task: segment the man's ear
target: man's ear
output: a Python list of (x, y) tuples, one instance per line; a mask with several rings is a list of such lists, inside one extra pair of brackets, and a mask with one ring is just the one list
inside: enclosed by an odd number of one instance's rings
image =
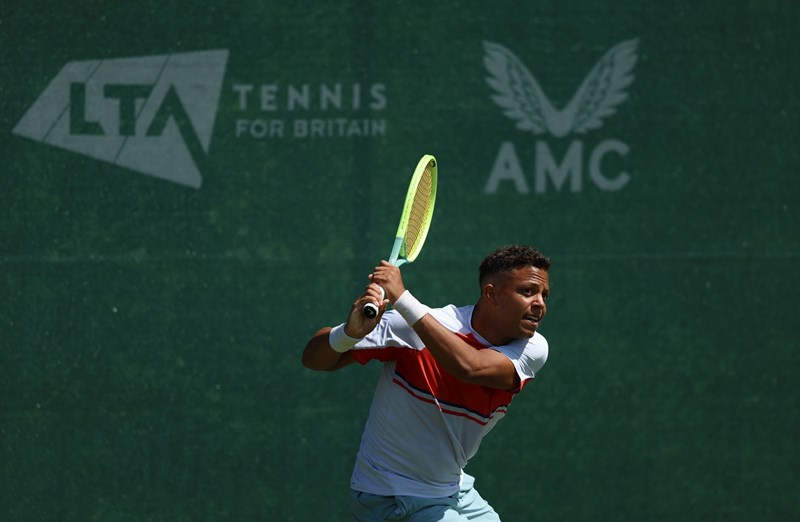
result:
[(496, 290), (493, 284), (487, 283), (483, 288), (483, 295), (484, 299), (493, 304), (497, 304), (496, 294)]

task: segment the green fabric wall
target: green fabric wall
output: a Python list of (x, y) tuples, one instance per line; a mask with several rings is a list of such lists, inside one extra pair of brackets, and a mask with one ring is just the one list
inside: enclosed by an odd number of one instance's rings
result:
[[(300, 351), (317, 327), (341, 323), (375, 263), (388, 255), (408, 177), (422, 153), (439, 160), (439, 199), (425, 251), (403, 271), (407, 287), (430, 306), (472, 303), (477, 297), (477, 264), (493, 247), (509, 243), (530, 243), (552, 257), (550, 312), (540, 330), (550, 341), (550, 360), (468, 465), (482, 495), (509, 521), (782, 521), (798, 519), (798, 324), (800, 235), (798, 3), (785, 1), (677, 2), (415, 2), (68, 2), (7, 0), (0, 7), (0, 519), (6, 521), (346, 521), (349, 476), (379, 367), (372, 365), (321, 375), (301, 368)], [(564, 109), (601, 58), (619, 43), (630, 42), (603, 85), (619, 91), (618, 103), (593, 128), (535, 132), (521, 127), (492, 98), (484, 42), (498, 44), (518, 57), (556, 110)], [(548, 121), (568, 122), (563, 112)]]

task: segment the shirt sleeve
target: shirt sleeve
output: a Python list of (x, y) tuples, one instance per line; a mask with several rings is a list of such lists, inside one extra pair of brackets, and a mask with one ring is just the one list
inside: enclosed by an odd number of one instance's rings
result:
[(390, 310), (384, 314), (376, 328), (354, 346), (351, 352), (356, 361), (363, 365), (374, 359), (384, 362), (397, 359), (398, 349), (421, 349), (424, 345), (415, 332), (395, 310)]
[(514, 365), (522, 383), (530, 379), (534, 378), (544, 365), (547, 359), (549, 351), (549, 347), (548, 343), (544, 337), (537, 332), (532, 338), (516, 343), (494, 348), (509, 358)]

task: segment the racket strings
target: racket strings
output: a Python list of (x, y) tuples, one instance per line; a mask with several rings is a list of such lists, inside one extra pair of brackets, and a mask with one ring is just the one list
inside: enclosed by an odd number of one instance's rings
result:
[(432, 166), (430, 162), (425, 169), (417, 187), (413, 201), (408, 223), (405, 239), (405, 255), (412, 259), (421, 245), (421, 241), (424, 240), (424, 230), (429, 219), (428, 217), (433, 208), (432, 193), (433, 184), (432, 181)]

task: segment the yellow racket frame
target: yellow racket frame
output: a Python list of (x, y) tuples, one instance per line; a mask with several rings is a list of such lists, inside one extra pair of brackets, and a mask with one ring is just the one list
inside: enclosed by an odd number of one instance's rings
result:
[[(404, 264), (413, 262), (419, 254), (426, 239), (432, 219), (435, 203), (438, 179), (438, 163), (433, 155), (424, 155), (418, 163), (414, 171), (406, 196), (403, 209), (390, 256), (389, 262), (398, 267)], [(378, 306), (370, 301), (363, 306), (363, 314), (369, 318), (375, 318), (378, 314)]]
[(404, 264), (413, 262), (419, 254), (426, 239), (432, 220), (436, 197), (438, 177), (438, 163), (433, 155), (424, 155), (417, 164), (411, 179), (405, 200), (403, 210), (390, 257), (388, 261), (398, 267)]

